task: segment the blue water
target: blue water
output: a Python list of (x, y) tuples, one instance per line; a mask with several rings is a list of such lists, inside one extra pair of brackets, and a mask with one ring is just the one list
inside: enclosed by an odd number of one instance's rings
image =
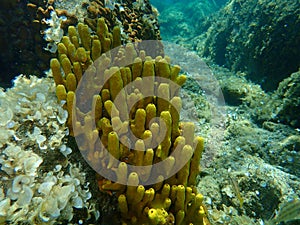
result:
[(158, 0), (150, 0), (151, 4), (152, 4), (158, 9), (159, 13), (159, 18), (160, 30), (163, 40), (174, 41), (181, 38), (188, 39), (192, 38), (197, 35), (197, 26), (207, 17), (219, 10), (228, 0), (194, 0), (190, 1), (178, 0), (168, 0), (164, 1)]

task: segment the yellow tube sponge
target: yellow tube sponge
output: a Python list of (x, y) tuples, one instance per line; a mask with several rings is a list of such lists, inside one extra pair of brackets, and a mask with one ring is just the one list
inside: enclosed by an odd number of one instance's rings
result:
[(145, 130), (146, 112), (144, 109), (137, 109), (134, 120), (133, 124), (131, 125), (131, 129), (133, 133), (137, 138), (141, 138)]
[[(122, 78), (121, 73), (118, 67), (112, 67), (109, 70), (109, 74), (110, 72), (111, 76), (109, 80), (109, 85), (111, 97), (112, 100), (114, 101), (118, 94), (120, 94), (120, 93), (123, 88), (123, 82)], [(125, 99), (125, 97), (122, 98), (124, 99), (123, 102)]]
[(177, 77), (175, 81), (179, 86), (182, 86), (186, 81), (187, 77), (185, 75), (181, 75)]
[(76, 77), (76, 80), (79, 82), (81, 80), (82, 74), (82, 70), (81, 66), (79, 62), (74, 62), (73, 65), (73, 71)]
[(87, 62), (88, 58), (85, 48), (81, 47), (80, 47), (78, 48), (77, 49), (75, 55), (77, 61), (83, 63)]
[(66, 77), (69, 73), (73, 72), (72, 71), (72, 68), (70, 60), (66, 57), (67, 58), (62, 59), (61, 64), (63, 70)]
[(70, 130), (70, 133), (73, 134), (73, 131), (72, 126), (73, 128), (72, 121), (72, 117), (73, 111), (72, 113), (73, 108), (73, 104), (75, 96), (75, 93), (73, 91), (69, 91), (67, 94), (66, 102), (67, 106), (68, 116), (67, 124)]
[(68, 51), (66, 46), (62, 43), (59, 43), (57, 46), (57, 50), (59, 54), (66, 54), (67, 56)]
[(65, 47), (66, 46), (67, 47), (71, 42), (69, 37), (67, 36), (63, 36), (61, 41), (62, 45), (63, 43)]
[(116, 175), (117, 175), (117, 181), (120, 183), (125, 184), (127, 180), (127, 176), (128, 170), (127, 164), (124, 162), (123, 162), (119, 163), (119, 164)]
[(175, 82), (178, 76), (181, 69), (180, 66), (176, 65), (172, 66), (170, 74), (170, 79), (174, 82)]
[(123, 82), (123, 85), (124, 87), (131, 82), (132, 78), (132, 76), (131, 71), (129, 67), (124, 67), (120, 68), (120, 69)]
[(91, 48), (92, 57), (91, 57), (93, 61), (94, 61), (100, 57), (101, 53), (101, 44), (100, 40), (96, 40), (98, 39), (92, 41), (92, 50)]
[(135, 204), (134, 205), (142, 201), (142, 200), (144, 196), (145, 191), (145, 187), (142, 185), (140, 185), (136, 187), (136, 192), (135, 197), (132, 202), (131, 204)]
[(182, 135), (185, 139), (186, 144), (191, 145), (189, 146), (193, 146), (194, 136), (195, 127), (194, 123), (190, 122), (186, 122), (182, 123)]
[(191, 162), (190, 168), (190, 172), (188, 180), (189, 185), (196, 185), (196, 178), (200, 171), (200, 161), (204, 147), (204, 138), (200, 137), (196, 137), (194, 140), (193, 144), (194, 152)]
[(140, 77), (142, 73), (143, 63), (141, 58), (137, 57), (136, 59), (135, 57), (132, 67), (132, 79), (134, 80), (138, 77)]
[(113, 34), (112, 48), (115, 48), (120, 46), (121, 44), (121, 31), (119, 26), (115, 26), (113, 29), (113, 31), (112, 36)]
[(70, 42), (67, 45), (69, 57), (70, 56), (73, 62), (74, 59), (74, 55), (75, 51), (80, 45), (79, 46), (79, 41), (77, 31), (75, 27), (73, 26), (69, 26), (68, 29), (68, 34)]
[(129, 174), (128, 180), (128, 184), (130, 184), (128, 187), (127, 185), (126, 196), (129, 203), (133, 202), (136, 194), (136, 190), (139, 183), (139, 178), (137, 173), (133, 172)]
[(77, 31), (75, 27), (73, 26), (69, 26), (68, 29), (68, 35), (71, 41), (72, 37), (75, 37), (73, 36), (77, 37)]
[(109, 35), (108, 28), (105, 22), (105, 19), (103, 18), (99, 18), (97, 22), (97, 24), (96, 33), (99, 38), (100, 39), (102, 52), (106, 52), (110, 50), (111, 48), (111, 43), (110, 36), (112, 35)]
[(94, 112), (94, 116), (96, 124), (100, 119), (102, 116), (102, 108), (103, 108), (101, 96), (99, 95), (94, 95), (93, 98), (92, 109)]
[(119, 152), (119, 141), (118, 136), (116, 132), (113, 131), (108, 134), (108, 152), (110, 153), (109, 160), (107, 167), (108, 168), (112, 168), (115, 164), (116, 166), (117, 160), (118, 160), (120, 155)]
[[(187, 163), (185, 163), (183, 167), (178, 171), (177, 175), (178, 179), (178, 180), (176, 181), (185, 186), (187, 186), (188, 179), (190, 171), (190, 160), (188, 160)], [(191, 158), (189, 157), (192, 156), (193, 152), (192, 146), (188, 145), (185, 145), (182, 150), (180, 159), (177, 160), (182, 160), (187, 158)]]
[(172, 119), (172, 141), (174, 141), (176, 137), (178, 137), (180, 135), (179, 122), (180, 116), (180, 112), (182, 107), (181, 98), (176, 96), (172, 98), (170, 102), (171, 103), (170, 110), (171, 115)]
[(67, 54), (73, 64), (76, 60), (75, 54), (76, 52), (76, 48), (74, 44), (70, 43), (67, 47)]
[[(207, 225), (206, 217), (203, 202), (203, 196), (196, 192), (196, 178), (200, 170), (199, 165), (204, 146), (204, 140), (200, 137), (195, 137), (195, 124), (187, 122), (180, 122), (180, 112), (182, 105), (179, 90), (186, 80), (186, 75), (180, 75), (180, 66), (170, 66), (170, 58), (166, 56), (158, 56), (154, 59), (146, 54), (146, 50), (136, 51), (137, 43), (131, 43), (121, 46), (121, 29), (116, 26), (110, 34), (104, 18), (98, 18), (95, 33), (90, 33), (87, 25), (79, 23), (77, 27), (68, 26), (68, 35), (63, 37), (58, 46), (58, 56), (50, 61), (50, 66), (56, 86), (56, 94), (59, 101), (66, 101), (65, 107), (69, 115), (67, 122), (71, 135), (85, 139), (76, 144), (94, 167), (112, 171), (115, 181), (99, 178), (99, 188), (104, 191), (108, 191), (117, 197), (123, 224), (132, 225), (166, 225), (170, 224), (181, 225)], [(93, 79), (85, 83), (88, 90), (98, 90), (86, 99), (85, 93), (75, 94), (82, 78), (87, 75), (93, 75)], [(91, 101), (92, 107), (90, 111), (85, 110), (84, 106), (86, 100)], [(96, 148), (96, 142), (99, 138), (106, 151)], [(120, 46), (117, 55), (109, 52), (112, 48)], [(80, 110), (79, 105), (72, 110), (76, 101), (83, 104)], [(170, 81), (160, 82), (165, 79)]]
[(185, 203), (184, 205), (185, 201), (185, 187), (182, 185), (178, 185), (176, 192), (175, 207), (174, 205), (175, 211), (176, 212), (178, 212), (180, 210), (185, 210)]
[(157, 92), (159, 93), (156, 95), (160, 96), (157, 98), (157, 113), (159, 116), (162, 111), (167, 111), (169, 110), (170, 102), (170, 93), (169, 84), (163, 83), (162, 82), (159, 86)]
[(58, 86), (57, 84), (56, 91), (56, 95), (58, 99), (59, 102), (63, 100), (66, 100), (67, 97), (67, 93), (64, 85), (60, 84)]
[(144, 141), (140, 139), (138, 139), (135, 144), (134, 149), (135, 149), (134, 151), (135, 155), (134, 159), (135, 157), (135, 165), (138, 166), (143, 166), (143, 161), (145, 148)]
[(152, 104), (147, 104), (146, 109), (146, 124), (145, 124), (147, 129), (149, 129), (151, 125), (152, 124), (149, 124), (154, 122), (153, 120), (156, 116), (156, 108), (155, 104), (154, 104), (150, 103)]
[(50, 66), (52, 73), (52, 75), (54, 79), (56, 85), (63, 84), (64, 84), (64, 82), (61, 72), (61, 66), (59, 61), (57, 60), (59, 59), (54, 58), (53, 59), (52, 58), (50, 62)]
[(88, 25), (82, 24), (84, 23), (79, 23), (78, 26), (78, 31), (81, 42), (83, 46), (86, 50), (90, 50), (91, 46), (91, 38), (89, 30)]
[(153, 149), (149, 148), (149, 150), (148, 148), (143, 156), (143, 166), (146, 166), (142, 168), (140, 178), (141, 181), (146, 182), (149, 178), (151, 171), (154, 157), (154, 153)]
[(66, 77), (66, 85), (67, 91), (71, 91), (75, 92), (77, 85), (77, 83), (75, 75), (73, 73), (69, 73)]
[(149, 210), (148, 215), (148, 216), (150, 220), (150, 225), (155, 225), (166, 224), (166, 218), (168, 217), (168, 213), (163, 209), (155, 209), (153, 208)]
[(169, 151), (171, 146), (171, 134), (172, 120), (171, 115), (169, 111), (163, 111), (160, 116), (162, 120), (162, 122), (160, 126), (160, 133), (159, 135), (164, 138), (160, 144), (158, 149), (157, 150), (157, 157), (158, 157), (162, 160), (163, 160), (169, 155)]
[(156, 60), (155, 66), (156, 64), (158, 74), (156, 75), (167, 79), (171, 78), (170, 77), (171, 69), (170, 70), (170, 65), (165, 58), (158, 60), (157, 62)]
[(123, 218), (129, 217), (128, 216), (128, 209), (126, 197), (123, 193), (122, 196), (121, 194), (118, 198), (118, 200), (120, 211), (121, 213)]

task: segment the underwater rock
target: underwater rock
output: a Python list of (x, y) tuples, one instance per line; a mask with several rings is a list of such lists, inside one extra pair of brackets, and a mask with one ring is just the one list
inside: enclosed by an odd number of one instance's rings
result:
[(299, 118), (300, 112), (300, 71), (297, 72), (292, 74), (287, 78), (280, 82), (278, 88), (275, 93), (275, 97), (279, 99), (281, 104), (278, 106), (277, 113), (277, 118), (282, 122), (291, 125), (291, 126), (296, 128), (300, 128), (300, 116)]
[(261, 84), (264, 90), (275, 90), (279, 82), (294, 72), (297, 71), (300, 65), (300, 20), (299, 16), (300, 11), (299, 2), (291, 0), (287, 1), (259, 0), (252, 1), (230, 0), (220, 11), (202, 23), (197, 27), (200, 35), (194, 39), (194, 49), (203, 57), (207, 57), (219, 65), (224, 66), (234, 71), (241, 71), (246, 73), (248, 78), (257, 83)]
[(11, 80), (16, 76), (23, 73), (26, 74), (35, 74), (38, 76), (42, 75), (44, 70), (46, 70), (48, 66), (47, 62), (48, 62), (50, 54), (43, 50), (43, 46), (46, 45), (43, 39), (43, 35), (39, 31), (47, 27), (38, 22), (37, 10), (40, 6), (45, 7), (45, 1), (38, 1), (34, 7), (27, 2), (29, 1), (21, 1), (17, 0), (9, 1), (6, 0), (1, 2), (0, 13), (0, 30), (1, 34), (0, 41), (0, 82), (2, 87), (8, 87), (12, 86)]
[[(299, 112), (300, 114), (300, 71), (293, 73), (287, 78), (280, 82), (277, 90), (270, 94), (264, 94), (252, 99), (252, 101), (248, 96), (246, 99), (251, 107), (256, 110), (252, 110), (253, 118), (260, 124), (268, 122), (279, 123), (287, 125), (296, 128), (296, 129), (300, 127)], [(269, 127), (268, 129), (273, 129)]]

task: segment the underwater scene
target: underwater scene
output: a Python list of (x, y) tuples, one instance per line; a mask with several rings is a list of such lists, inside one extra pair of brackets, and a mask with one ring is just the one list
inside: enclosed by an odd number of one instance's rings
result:
[(300, 0), (79, 0), (0, 0), (0, 225), (45, 225), (49, 224), (106, 225), (300, 225)]

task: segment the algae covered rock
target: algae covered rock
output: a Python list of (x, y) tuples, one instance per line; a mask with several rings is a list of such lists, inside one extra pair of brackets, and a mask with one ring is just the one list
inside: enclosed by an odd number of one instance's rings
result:
[(253, 115), (256, 121), (260, 123), (263, 123), (267, 121), (272, 121), (272, 122), (285, 124), (295, 128), (299, 128), (300, 126), (299, 116), (300, 102), (300, 84), (299, 86), (300, 78), (300, 72), (295, 72), (297, 73), (292, 73), (289, 77), (280, 82), (277, 90), (273, 94), (267, 95), (259, 101), (251, 101), (251, 106), (257, 109), (253, 111)]
[(276, 89), (279, 82), (293, 72), (297, 71), (300, 65), (300, 36), (299, 32), (300, 28), (300, 20), (298, 16), (300, 12), (299, 1), (295, 1), (291, 0), (287, 1), (259, 0), (252, 1), (238, 0), (231, 0), (217, 13), (212, 17), (200, 24), (198, 29), (202, 34), (196, 38), (194, 46), (201, 56), (207, 57), (211, 59), (219, 65), (224, 66), (235, 71), (244, 71), (250, 79), (261, 84), (264, 90), (272, 90)]
[(277, 115), (278, 119), (284, 123), (290, 124), (291, 126), (300, 128), (300, 117), (299, 119), (300, 111), (300, 71), (295, 73), (294, 73), (289, 77), (280, 82), (279, 86), (275, 93), (276, 97), (277, 97), (282, 100), (280, 105), (278, 107), (277, 111)]

